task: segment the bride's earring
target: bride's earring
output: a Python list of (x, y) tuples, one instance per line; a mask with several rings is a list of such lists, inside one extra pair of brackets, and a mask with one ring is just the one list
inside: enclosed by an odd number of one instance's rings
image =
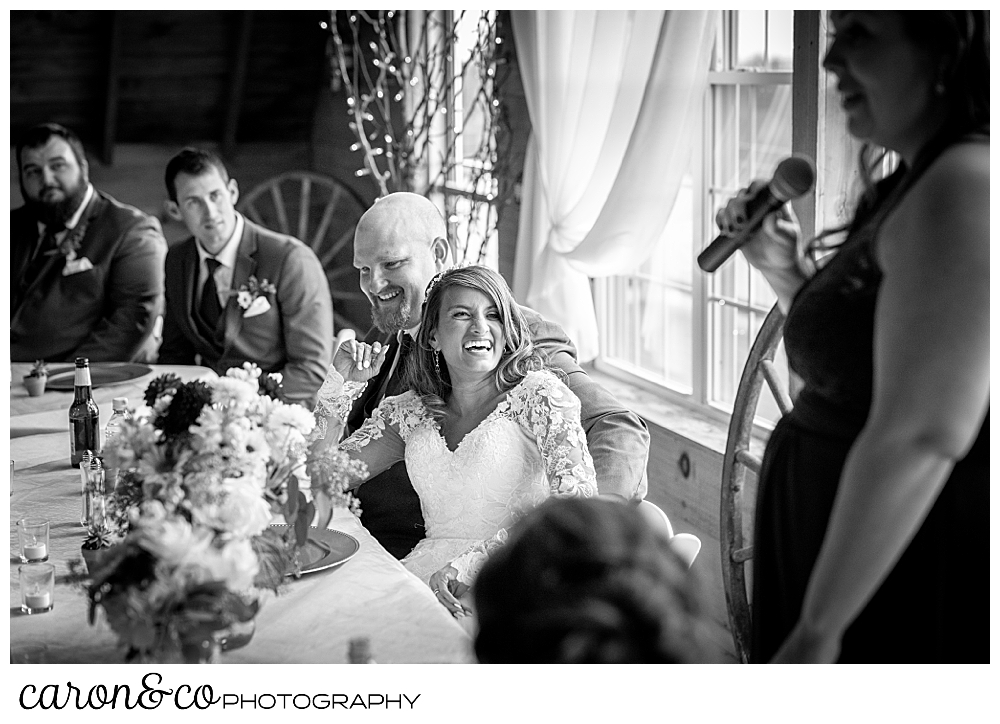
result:
[(440, 377), (441, 372), (440, 367), (440, 351), (435, 349), (433, 358), (434, 360), (434, 365), (436, 373)]

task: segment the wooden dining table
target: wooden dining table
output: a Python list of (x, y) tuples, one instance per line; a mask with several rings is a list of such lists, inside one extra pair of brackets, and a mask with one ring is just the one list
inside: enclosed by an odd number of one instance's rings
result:
[[(21, 380), (31, 365), (11, 364), (10, 447), (13, 464), (10, 503), (10, 649), (31, 644), (43, 644), (46, 663), (121, 663), (125, 654), (100, 612), (93, 625), (88, 624), (88, 603), (84, 587), (69, 577), (71, 561), (80, 560), (84, 530), (80, 524), (80, 473), (69, 462), (68, 410), (74, 393), (48, 390), (40, 397), (29, 397)], [(372, 656), (378, 663), (468, 663), (474, 661), (470, 636), (465, 628), (448, 614), (425, 583), (409, 572), (372, 537), (351, 512), (339, 508), (328, 527), (355, 538), (359, 546), (353, 556), (341, 564), (291, 579), (276, 593), (264, 592), (254, 635), (248, 646), (222, 653), (222, 663), (346, 663), (351, 639), (368, 638)], [(29, 516), (50, 519), (50, 562), (55, 565), (57, 578), (52, 611), (30, 615), (21, 612), (18, 570), (20, 564), (16, 520)], [(132, 407), (142, 405), (142, 393), (156, 374), (173, 373), (185, 381), (215, 377), (214, 372), (205, 367), (152, 365), (148, 372), (130, 380), (93, 388), (103, 424), (108, 418), (114, 397), (127, 396)]]

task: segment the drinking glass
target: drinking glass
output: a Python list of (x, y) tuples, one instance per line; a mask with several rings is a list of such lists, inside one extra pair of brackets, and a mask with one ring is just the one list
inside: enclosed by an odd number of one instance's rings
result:
[(44, 518), (24, 518), (17, 521), (20, 543), (20, 558), (23, 563), (43, 562), (49, 559), (49, 520)]
[(10, 646), (10, 664), (45, 664), (48, 660), (48, 646), (45, 644), (32, 644), (13, 645)]

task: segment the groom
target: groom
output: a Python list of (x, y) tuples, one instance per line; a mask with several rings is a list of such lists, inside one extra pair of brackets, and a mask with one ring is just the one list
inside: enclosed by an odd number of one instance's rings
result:
[[(364, 341), (390, 345), (379, 373), (371, 379), (361, 398), (356, 401), (347, 421), (348, 432), (353, 432), (369, 417), (382, 398), (405, 391), (402, 380), (403, 362), (418, 329), (425, 290), (433, 275), (454, 265), (444, 219), (431, 201), (414, 193), (398, 192), (378, 200), (360, 219), (355, 233), (354, 264), (360, 273), (360, 286), (372, 304), (372, 316), (376, 326)], [(641, 418), (629, 411), (582, 370), (576, 362), (576, 351), (563, 329), (523, 306), (534, 342), (549, 364), (566, 372), (566, 383), (581, 400), (581, 419), (595, 467), (599, 493), (637, 501), (645, 496), (649, 435)], [(398, 558), (404, 557), (425, 534), (418, 496), (411, 486), (403, 461), (362, 485), (356, 492), (362, 508), (361, 522), (386, 549)], [(322, 446), (339, 440), (339, 430), (332, 425)]]

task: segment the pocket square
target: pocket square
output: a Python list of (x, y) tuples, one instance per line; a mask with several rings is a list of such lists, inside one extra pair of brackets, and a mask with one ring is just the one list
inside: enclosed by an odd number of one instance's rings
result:
[(89, 270), (93, 268), (93, 265), (89, 259), (85, 257), (74, 259), (67, 259), (66, 263), (62, 272), (62, 276), (68, 276)]
[(272, 307), (265, 296), (258, 296), (245, 311), (243, 315), (246, 318), (257, 316), (265, 313)]

